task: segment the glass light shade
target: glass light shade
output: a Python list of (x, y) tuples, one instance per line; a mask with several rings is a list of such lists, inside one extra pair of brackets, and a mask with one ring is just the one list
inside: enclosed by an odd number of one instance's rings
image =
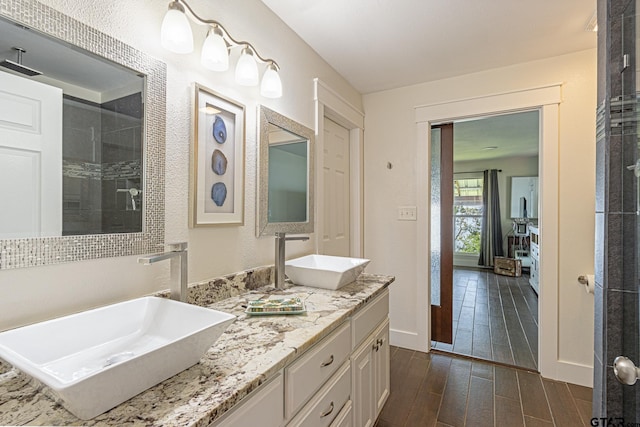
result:
[(226, 71), (229, 66), (229, 54), (227, 45), (222, 36), (214, 30), (210, 30), (202, 46), (201, 59), (202, 65), (206, 68), (213, 71)]
[(267, 68), (263, 76), (261, 84), (261, 95), (268, 98), (278, 98), (282, 97), (282, 83), (278, 73), (274, 65), (270, 64)]
[(185, 13), (177, 9), (169, 9), (164, 17), (161, 28), (161, 43), (164, 48), (176, 53), (184, 54), (193, 52), (193, 37), (191, 27)]
[(239, 85), (248, 86), (256, 86), (258, 83), (259, 77), (257, 65), (252, 52), (248, 48), (244, 48), (237, 63), (235, 71), (235, 80)]

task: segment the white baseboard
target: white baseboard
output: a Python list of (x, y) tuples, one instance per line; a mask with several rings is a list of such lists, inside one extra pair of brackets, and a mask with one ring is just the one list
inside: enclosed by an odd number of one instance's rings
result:
[(406, 331), (394, 329), (390, 329), (390, 345), (413, 350), (425, 352), (428, 350), (420, 345), (420, 341), (417, 333), (415, 332)]
[(545, 378), (556, 380), (592, 388), (593, 386), (593, 368), (594, 367), (565, 361), (559, 360), (553, 363), (553, 368), (551, 370), (547, 369), (541, 370), (541, 375)]
[(454, 267), (462, 267), (479, 268), (483, 267), (478, 265), (478, 259), (479, 259), (478, 255), (468, 256), (470, 255), (455, 255), (454, 253), (454, 257), (453, 261)]

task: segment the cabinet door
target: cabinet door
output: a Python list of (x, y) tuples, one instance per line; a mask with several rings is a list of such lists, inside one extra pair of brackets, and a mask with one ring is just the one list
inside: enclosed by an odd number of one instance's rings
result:
[(373, 353), (373, 362), (375, 382), (374, 392), (375, 390), (374, 400), (375, 420), (380, 413), (383, 407), (386, 402), (390, 392), (390, 358), (389, 335), (389, 323), (388, 318), (377, 331), (375, 337), (375, 345)]
[(275, 378), (251, 393), (239, 404), (238, 408), (233, 408), (231, 413), (220, 420), (213, 423), (210, 427), (226, 427), (249, 426), (256, 425), (267, 427), (278, 427), (283, 425), (284, 421), (284, 386), (283, 375), (279, 373)]
[(374, 374), (374, 364), (373, 359), (375, 351), (375, 335), (371, 335), (354, 354), (351, 361), (352, 375), (352, 395), (354, 419), (354, 427), (373, 427), (375, 417), (374, 398), (374, 389), (375, 385)]

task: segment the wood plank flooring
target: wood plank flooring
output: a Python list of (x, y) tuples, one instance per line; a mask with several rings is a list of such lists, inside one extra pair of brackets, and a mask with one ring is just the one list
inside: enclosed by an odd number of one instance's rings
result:
[(579, 427), (590, 426), (592, 393), (590, 388), (544, 379), (538, 373), (445, 354), (425, 353), (391, 347), (391, 394), (378, 419), (376, 427), (480, 426), (485, 427), (520, 426), (524, 427), (545, 426)]
[(489, 270), (481, 270), (456, 268), (454, 272), (453, 307), (453, 344), (432, 342), (432, 348), (464, 355), (472, 356), (487, 360), (523, 367), (528, 369), (537, 370), (538, 344), (538, 298), (528, 282), (529, 276), (525, 275), (517, 278), (498, 275)]

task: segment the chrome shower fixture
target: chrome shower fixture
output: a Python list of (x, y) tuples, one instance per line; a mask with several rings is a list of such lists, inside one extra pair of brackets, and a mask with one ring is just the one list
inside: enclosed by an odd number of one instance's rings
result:
[(17, 58), (16, 62), (6, 59), (0, 62), (0, 66), (7, 68), (30, 77), (35, 76), (42, 74), (42, 72), (26, 66), (22, 64), (23, 54), (26, 53), (26, 50), (20, 47), (12, 47), (13, 50), (17, 51)]

